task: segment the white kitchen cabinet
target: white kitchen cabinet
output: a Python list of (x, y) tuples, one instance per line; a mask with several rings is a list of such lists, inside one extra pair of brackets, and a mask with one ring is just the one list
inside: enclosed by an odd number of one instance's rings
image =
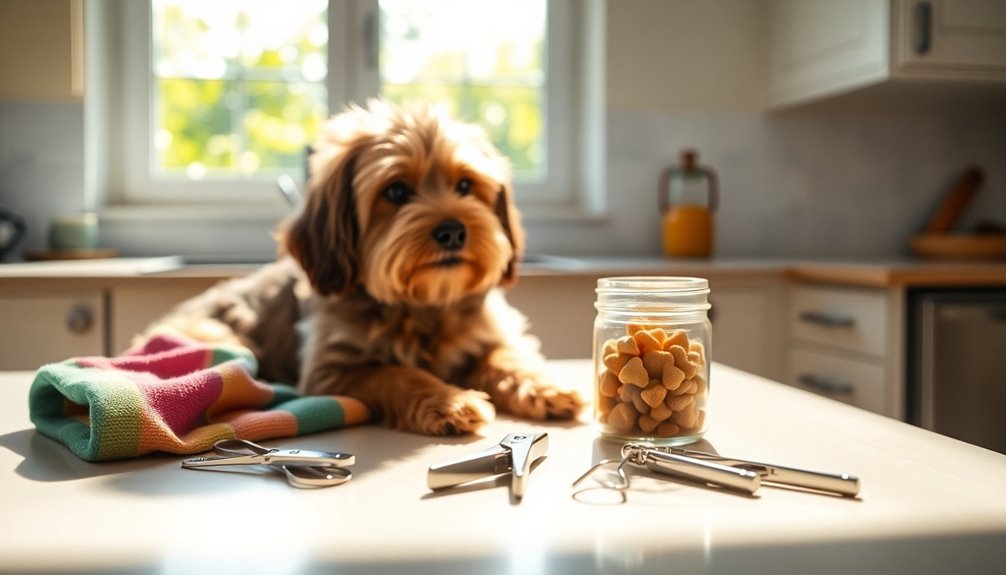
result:
[(712, 330), (711, 350), (714, 361), (769, 378), (778, 380), (781, 376), (779, 365), (781, 354), (780, 344), (782, 339), (782, 285), (775, 282), (730, 282), (712, 280), (710, 294)]
[[(781, 313), (782, 282), (778, 279), (748, 279), (743, 273), (735, 276), (709, 276), (712, 330), (712, 360), (776, 380), (780, 377), (782, 328)], [(541, 340), (543, 353), (550, 359), (570, 359), (592, 357), (596, 276), (555, 274), (522, 277), (515, 288), (506, 293), (508, 301), (528, 317), (531, 333)]]
[(77, 356), (103, 355), (106, 321), (105, 293), (100, 290), (33, 290), (29, 291), (0, 291), (0, 316), (3, 328), (0, 332), (0, 370), (34, 370), (46, 363), (61, 361)]
[(588, 358), (592, 356), (596, 277), (580, 275), (544, 275), (521, 277), (516, 286), (506, 292), (507, 301), (528, 318), (530, 332), (541, 341), (543, 353), (550, 359), (565, 359)]
[(85, 276), (71, 277), (38, 277), (31, 279), (0, 275), (0, 370), (34, 370), (46, 363), (90, 355), (113, 356), (121, 353), (132, 344), (133, 337), (178, 303), (205, 290), (227, 276), (223, 274), (189, 277), (160, 277), (154, 276), (99, 279)]
[[(160, 278), (149, 276), (140, 281), (108, 283), (100, 290), (80, 292), (21, 290), (0, 295), (0, 316), (6, 329), (0, 340), (0, 369), (35, 369), (47, 361), (57, 361), (80, 355), (117, 355), (129, 347), (134, 337), (178, 303), (207, 289), (222, 278)], [(711, 278), (712, 357), (716, 361), (763, 376), (777, 379), (781, 376), (782, 284), (780, 279), (748, 279), (742, 275)], [(541, 340), (543, 353), (550, 359), (570, 359), (590, 357), (592, 353), (596, 275), (547, 274), (522, 277), (515, 288), (507, 292), (507, 300), (529, 318), (530, 332)], [(86, 329), (70, 328), (83, 309), (90, 320)]]
[(789, 347), (785, 382), (808, 391), (891, 417), (902, 418), (904, 413), (903, 386), (903, 291), (899, 288), (871, 288), (797, 283), (791, 286), (788, 301)]
[(179, 303), (204, 291), (213, 285), (218, 280), (208, 279), (196, 279), (184, 281), (153, 281), (143, 284), (118, 286), (113, 291), (110, 303), (110, 314), (109, 353), (113, 355), (119, 354), (133, 345), (135, 337), (146, 330), (152, 323), (167, 313)]
[(798, 345), (791, 350), (787, 381), (791, 384), (814, 393), (877, 413), (885, 413), (884, 399), (885, 389), (884, 358), (880, 356), (857, 357), (828, 350), (822, 351), (802, 348)]
[(1006, 83), (1006, 2), (986, 0), (772, 0), (769, 18), (770, 55), (769, 105), (779, 108), (890, 81), (915, 80), (958, 82)]
[[(894, 29), (901, 31), (891, 39), (891, 54), (896, 78), (984, 80), (1006, 82), (1006, 3), (999, 0), (898, 0), (893, 11)], [(920, 10), (929, 11), (928, 23), (920, 21)]]
[(83, 19), (83, 0), (2, 0), (0, 4), (0, 99), (23, 100), (80, 101), (83, 95), (84, 28)]

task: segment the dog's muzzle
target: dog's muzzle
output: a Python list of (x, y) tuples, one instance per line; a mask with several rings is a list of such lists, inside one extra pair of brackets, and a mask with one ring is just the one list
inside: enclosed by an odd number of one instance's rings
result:
[(454, 219), (443, 221), (432, 230), (432, 237), (443, 250), (456, 250), (460, 249), (464, 246), (466, 239), (466, 226), (461, 222)]

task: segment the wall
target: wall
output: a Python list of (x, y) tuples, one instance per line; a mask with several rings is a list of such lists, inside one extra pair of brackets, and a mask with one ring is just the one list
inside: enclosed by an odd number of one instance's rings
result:
[[(764, 112), (764, 23), (761, 0), (618, 0), (608, 2), (606, 50), (607, 215), (586, 221), (527, 220), (529, 251), (576, 255), (658, 254), (660, 245), (655, 185), (661, 168), (675, 161), (681, 147), (697, 146), (702, 160), (720, 171), (723, 207), (718, 215), (718, 254), (727, 257), (890, 257), (904, 254), (906, 240), (967, 163), (978, 162), (987, 170), (986, 181), (967, 217), (1006, 220), (1006, 104), (1001, 96), (983, 91), (960, 91), (922, 85), (903, 90), (880, 89), (782, 112)], [(43, 246), (46, 222), (53, 213), (82, 208), (83, 116), (81, 105), (0, 102), (0, 203), (25, 215), (31, 226), (28, 246)], [(269, 252), (268, 232), (263, 225), (250, 240), (213, 235), (222, 230), (243, 229), (235, 223), (221, 229), (211, 222), (187, 234), (193, 246), (229, 244)], [(130, 236), (110, 230), (106, 236), (127, 254), (153, 253), (155, 238)]]
[(83, 140), (84, 128), (82, 103), (83, 25), (81, 0), (1, 0), (0, 5), (0, 206), (21, 215), (29, 228), (21, 245), (36, 249), (45, 246), (49, 218), (60, 213), (79, 211), (83, 205)]
[(28, 229), (20, 248), (41, 249), (46, 245), (49, 221), (53, 215), (80, 211), (84, 206), (83, 165), (83, 143), (84, 135), (83, 106), (79, 103), (17, 102), (0, 100), (0, 205), (22, 216), (26, 221)]
[(656, 190), (660, 170), (676, 161), (680, 148), (697, 146), (701, 161), (717, 169), (721, 182), (721, 208), (717, 218), (717, 254), (726, 257), (829, 257), (886, 258), (907, 255), (906, 243), (967, 164), (977, 163), (986, 170), (986, 181), (967, 214), (965, 227), (979, 217), (1006, 222), (1006, 98), (1003, 91), (918, 84), (879, 88), (786, 111), (765, 112), (765, 4), (759, 0), (620, 0), (607, 3), (607, 185), (610, 211), (604, 220), (581, 223), (529, 222), (529, 250), (569, 254), (660, 254)]
[(608, 190), (612, 197), (610, 219), (594, 229), (568, 229), (551, 241), (542, 238), (552, 229), (531, 229), (532, 250), (552, 250), (578, 254), (659, 253), (659, 220), (656, 195), (657, 177), (664, 166), (675, 161), (681, 147), (696, 146), (703, 162), (715, 167), (720, 177), (721, 208), (717, 216), (717, 254), (727, 257), (833, 257), (886, 258), (906, 255), (906, 240), (918, 228), (966, 165), (976, 162), (986, 170), (986, 179), (967, 215), (966, 226), (979, 217), (1006, 222), (1006, 115), (996, 99), (956, 97), (953, 105), (940, 98), (915, 97), (917, 102), (907, 107), (898, 97), (884, 105), (884, 94), (875, 94), (868, 105), (845, 99), (777, 113), (702, 111), (679, 112), (608, 109)]

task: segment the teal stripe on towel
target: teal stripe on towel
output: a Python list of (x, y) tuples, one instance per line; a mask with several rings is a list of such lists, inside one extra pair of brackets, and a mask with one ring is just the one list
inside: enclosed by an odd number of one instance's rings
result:
[(292, 413), (298, 421), (298, 434), (307, 434), (319, 432), (345, 426), (345, 412), (339, 401), (330, 397), (315, 396), (294, 399), (276, 406), (276, 408)]

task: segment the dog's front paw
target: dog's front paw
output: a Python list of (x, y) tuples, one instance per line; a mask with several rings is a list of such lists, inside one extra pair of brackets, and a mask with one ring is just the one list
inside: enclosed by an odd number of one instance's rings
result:
[(584, 401), (578, 392), (560, 388), (550, 381), (532, 376), (518, 377), (514, 390), (517, 391), (511, 396), (510, 409), (514, 414), (536, 420), (566, 420), (575, 418), (581, 411), (584, 405)]
[(412, 421), (415, 432), (436, 436), (467, 434), (472, 433), (495, 417), (495, 410), (485, 393), (471, 390), (453, 390), (449, 393), (438, 394), (425, 400), (418, 405)]

